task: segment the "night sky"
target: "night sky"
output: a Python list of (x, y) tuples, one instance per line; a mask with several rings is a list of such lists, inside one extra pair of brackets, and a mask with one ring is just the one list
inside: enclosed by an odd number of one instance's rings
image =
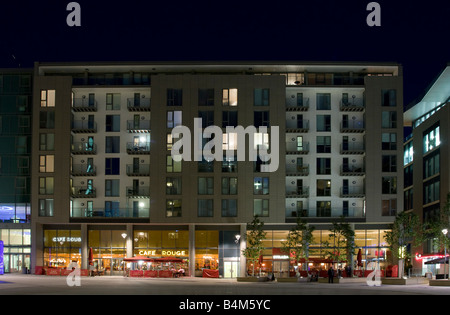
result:
[(69, 27), (66, 22), (68, 0), (40, 1), (16, 1), (8, 3), (0, 2), (0, 67), (32, 67), (35, 61), (56, 61), (234, 61), (345, 61), (398, 62), (404, 66), (405, 105), (419, 97), (450, 60), (450, 46), (448, 34), (450, 30), (450, 1), (429, 1), (413, 2), (389, 0), (377, 1), (381, 7), (381, 26), (369, 27), (366, 22), (368, 0), (336, 1), (252, 1), (245, 0), (235, 1), (139, 1), (135, 0), (117, 1), (78, 0), (81, 7), (81, 27)]

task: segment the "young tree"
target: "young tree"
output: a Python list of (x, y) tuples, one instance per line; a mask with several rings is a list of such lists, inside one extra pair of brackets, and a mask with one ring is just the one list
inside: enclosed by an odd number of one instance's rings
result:
[(253, 263), (252, 276), (254, 276), (254, 267), (260, 256), (264, 247), (263, 246), (263, 241), (266, 237), (266, 232), (262, 229), (264, 229), (264, 222), (260, 221), (256, 215), (252, 222), (247, 224), (247, 231), (246, 237), (247, 245), (246, 249), (242, 251), (243, 255), (249, 260)]
[(411, 243), (414, 247), (421, 243), (423, 235), (419, 218), (417, 215), (411, 212), (402, 212), (396, 216), (393, 224), (391, 225), (391, 229), (385, 233), (385, 241), (389, 244), (389, 248), (394, 256), (399, 259), (399, 278), (403, 278), (404, 271), (405, 259), (410, 258), (410, 253), (406, 251), (406, 246)]
[(304, 266), (307, 266), (309, 254), (309, 244), (313, 241), (313, 237), (312, 232), (316, 229), (312, 226), (307, 225), (305, 221), (300, 218), (297, 221), (297, 225), (290, 230), (287, 236), (287, 240), (284, 242), (282, 242), (282, 251), (288, 253), (291, 259), (291, 252), (295, 261), (298, 261), (303, 258), (306, 260)]
[[(443, 208), (440, 210), (439, 214), (427, 222), (424, 222), (423, 227), (424, 239), (432, 239), (434, 243), (440, 250), (444, 250), (445, 248), (448, 253), (450, 242), (450, 193), (447, 196), (447, 201)], [(447, 234), (442, 232), (447, 229)]]
[(333, 245), (328, 241), (323, 242), (323, 246), (329, 250), (325, 250), (325, 252), (328, 256), (328, 258), (335, 262), (339, 263), (346, 260), (349, 261), (354, 253), (355, 249), (354, 241), (355, 233), (351, 227), (349, 223), (345, 222), (343, 216), (340, 221), (336, 221), (332, 222), (332, 227), (330, 231), (329, 237), (333, 239)]

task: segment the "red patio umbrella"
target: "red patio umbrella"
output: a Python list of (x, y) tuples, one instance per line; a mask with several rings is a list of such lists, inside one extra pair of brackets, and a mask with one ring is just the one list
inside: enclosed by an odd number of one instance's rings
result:
[(88, 259), (89, 265), (93, 266), (94, 264), (93, 253), (92, 248), (91, 246), (89, 250)]

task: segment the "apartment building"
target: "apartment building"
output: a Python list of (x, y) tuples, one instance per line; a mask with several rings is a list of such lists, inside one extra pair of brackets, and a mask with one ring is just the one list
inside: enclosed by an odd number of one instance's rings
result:
[[(404, 114), (404, 120), (405, 126), (412, 127), (412, 132), (404, 142), (404, 210), (413, 212), (418, 215), (422, 223), (426, 223), (440, 215), (442, 208), (446, 206), (448, 194), (450, 190), (449, 183), (449, 167), (447, 162), (449, 158), (448, 146), (449, 128), (449, 115), (448, 100), (450, 96), (449, 84), (450, 80), (450, 69), (447, 65), (437, 77), (424, 94), (415, 102), (411, 104)], [(442, 257), (444, 253), (443, 248), (439, 247), (434, 239), (430, 238), (419, 247), (411, 249), (413, 267), (418, 274), (428, 272), (444, 274), (445, 264), (425, 264), (431, 260)]]
[[(267, 236), (260, 266), (262, 272), (273, 272), (278, 276), (287, 276), (289, 272), (289, 256), (279, 251), (288, 231), (300, 217), (316, 227), (314, 241), (319, 267), (323, 240), (327, 239), (331, 222), (343, 216), (355, 229), (357, 247), (364, 249), (365, 261), (387, 260), (387, 250), (383, 235), (399, 209), (403, 209), (403, 172), (397, 161), (403, 155), (402, 141), (403, 129), (402, 67), (397, 64), (335, 63), (224, 62), (216, 63), (36, 63), (33, 88), (32, 201), (32, 266), (64, 266), (75, 259), (83, 269), (88, 267), (87, 254), (92, 248), (95, 262), (109, 274), (122, 274), (123, 258), (138, 255), (156, 257), (175, 256), (189, 261), (188, 269), (191, 276), (200, 275), (204, 269), (218, 270), (220, 277), (235, 277), (246, 273), (248, 266), (241, 252), (245, 247), (246, 224), (256, 215), (264, 221)], [(223, 149), (233, 153), (214, 160), (204, 158), (179, 161), (172, 153), (177, 140), (171, 132), (178, 126), (185, 126), (192, 131), (191, 140), (206, 145), (212, 138), (195, 134), (195, 118), (202, 118), (202, 129), (215, 126), (225, 134), (218, 135)], [(272, 162), (258, 159), (237, 160), (239, 139), (235, 133), (226, 133), (226, 126), (254, 126), (257, 132), (244, 138), (255, 148), (279, 149), (279, 160), (275, 171), (267, 172), (263, 166)]]
[(31, 265), (31, 183), (31, 141), (32, 85), (33, 69), (0, 69), (0, 196), (0, 239), (3, 243), (3, 250), (0, 259), (0, 272), (27, 272)]

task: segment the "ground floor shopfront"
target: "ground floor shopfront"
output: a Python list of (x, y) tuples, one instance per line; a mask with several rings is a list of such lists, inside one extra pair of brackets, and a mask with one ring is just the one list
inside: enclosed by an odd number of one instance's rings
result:
[(0, 240), (3, 244), (1, 252), (0, 250), (0, 255), (2, 255), (3, 267), (3, 273), (28, 273), (31, 265), (31, 232), (30, 228), (0, 228)]
[[(326, 248), (322, 245), (326, 240), (330, 241), (330, 231), (319, 226), (313, 233), (314, 238), (310, 248), (310, 260), (295, 262), (282, 248), (290, 227), (284, 226), (266, 226), (266, 237), (263, 242), (265, 247), (259, 260), (254, 265), (242, 255), (242, 250), (246, 248), (246, 224), (230, 225), (197, 225), (193, 224), (172, 226), (128, 224), (76, 224), (74, 225), (38, 225), (33, 234), (35, 238), (32, 248), (32, 272), (37, 268), (64, 269), (74, 260), (81, 269), (89, 269), (89, 256), (91, 252), (94, 269), (100, 271), (104, 275), (123, 275), (126, 269), (153, 270), (176, 269), (184, 268), (186, 276), (213, 276), (233, 278), (250, 274), (268, 275), (273, 274), (277, 277), (286, 277), (291, 276), (302, 270), (326, 270), (331, 264), (335, 268), (343, 268), (350, 265), (353, 270), (360, 268), (356, 265), (356, 252), (353, 260), (339, 265), (325, 258)], [(357, 250), (361, 248), (363, 269), (372, 261), (378, 261), (382, 269), (387, 267), (389, 254), (384, 238), (386, 229), (355, 226), (355, 243)], [(135, 256), (139, 256), (156, 259), (172, 257), (182, 259), (180, 263), (166, 263), (144, 262), (131, 263), (123, 260)]]

